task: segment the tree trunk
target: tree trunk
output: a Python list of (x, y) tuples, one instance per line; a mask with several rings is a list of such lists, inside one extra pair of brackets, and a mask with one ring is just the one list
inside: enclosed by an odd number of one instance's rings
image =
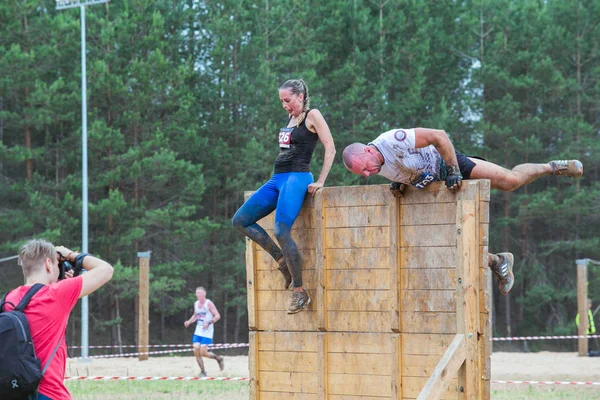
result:
[(228, 320), (228, 305), (227, 307), (228, 301), (228, 292), (229, 291), (225, 290), (224, 295), (224, 301), (223, 312), (221, 313), (223, 322), (223, 343), (227, 343)]

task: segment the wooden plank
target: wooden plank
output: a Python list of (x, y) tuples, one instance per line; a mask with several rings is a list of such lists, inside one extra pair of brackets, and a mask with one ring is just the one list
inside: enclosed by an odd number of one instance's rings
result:
[(489, 244), (489, 225), (487, 224), (479, 224), (480, 228), (480, 235), (481, 239), (480, 244), (484, 246), (488, 246)]
[(146, 252), (143, 256), (138, 253), (139, 271), (138, 309), (138, 353), (145, 353), (138, 356), (138, 361), (148, 360), (149, 328), (149, 307), (150, 303), (149, 298), (150, 287), (149, 280), (150, 256), (150, 252)]
[(340, 395), (336, 395), (330, 394), (328, 398), (328, 400), (381, 400), (389, 398), (389, 395), (388, 397), (380, 396), (362, 396)]
[(391, 334), (391, 345), (392, 349), (391, 356), (391, 399), (394, 400), (398, 399), (401, 394), (402, 369), (403, 365), (402, 358), (402, 336), (399, 334)]
[(456, 312), (456, 295), (454, 287), (453, 289), (443, 290), (406, 290), (402, 292), (402, 311), (441, 312)]
[[(315, 238), (316, 240), (315, 229), (313, 228), (300, 228), (291, 230), (291, 235), (297, 246), (298, 250), (314, 250), (316, 245)], [(266, 229), (264, 230), (274, 239), (274, 234), (272, 229)]]
[(401, 222), (401, 225), (416, 225), (420, 226), (427, 225), (439, 225), (454, 224), (456, 219), (456, 207), (454, 203), (440, 203), (438, 204), (403, 204), (403, 210)]
[(577, 278), (577, 308), (579, 316), (580, 316), (578, 330), (577, 334), (579, 335), (578, 344), (578, 355), (582, 357), (587, 356), (588, 350), (588, 339), (582, 336), (586, 336), (589, 325), (588, 316), (588, 283), (587, 260), (576, 260)]
[(281, 399), (290, 400), (316, 400), (319, 398), (317, 393), (302, 393), (282, 392), (278, 392), (270, 391), (268, 392), (261, 392), (261, 400), (283, 400)]
[(335, 332), (329, 332), (328, 348), (330, 355), (333, 353), (350, 353), (374, 355), (381, 354), (390, 354), (391, 350), (391, 346), (388, 334), (378, 333), (351, 333), (343, 332), (339, 333)]
[[(256, 260), (255, 269), (258, 270), (273, 271), (277, 271), (278, 264), (275, 261), (269, 254), (258, 246), (257, 247), (256, 256)], [(307, 270), (316, 269), (316, 249), (304, 249), (298, 251), (303, 265), (303, 270)]]
[(402, 311), (401, 316), (402, 320), (403, 332), (412, 333), (456, 333), (456, 325), (457, 317), (456, 313), (424, 312), (414, 312)]
[(389, 190), (389, 185), (371, 185), (367, 186), (357, 186), (335, 187), (326, 187), (321, 190), (326, 192), (328, 200), (327, 207), (335, 208), (339, 207), (362, 206), (369, 206), (386, 205), (388, 200), (388, 196), (393, 196)]
[(404, 193), (405, 194), (402, 200), (403, 204), (431, 204), (433, 203), (437, 205), (444, 203), (454, 203), (456, 200), (456, 192), (448, 190), (445, 186), (444, 182), (433, 182), (425, 187), (424, 189), (418, 189), (409, 185), (407, 187)]
[(318, 389), (319, 399), (326, 400), (328, 396), (328, 379), (329, 371), (328, 367), (329, 365), (328, 358), (328, 348), (327, 343), (328, 339), (325, 332), (317, 332), (318, 360)]
[(389, 205), (379, 205), (377, 206), (358, 206), (331, 208), (327, 209), (326, 225), (331, 228), (352, 227), (364, 227), (385, 226), (389, 225)]
[(432, 268), (437, 269), (441, 268), (454, 269), (456, 261), (456, 247), (454, 243), (450, 246), (442, 247), (443, 246), (431, 247), (402, 247), (400, 250), (401, 264), (402, 268), (417, 269), (428, 269)]
[[(302, 208), (299, 214), (293, 224), (293, 229), (304, 228), (314, 228), (314, 213), (312, 208)], [(272, 230), (274, 225), (275, 213), (275, 211), (257, 222), (260, 226), (266, 229)]]
[(328, 290), (326, 297), (326, 306), (328, 311), (377, 311), (382, 312), (389, 311), (391, 307), (390, 301), (391, 291), (385, 290)]
[(489, 218), (489, 214), (490, 206), (489, 201), (484, 201), (480, 200), (479, 221), (480, 223), (485, 224), (489, 224), (490, 220)]
[(389, 248), (384, 247), (373, 248), (359, 248), (337, 249), (326, 249), (326, 259), (335, 261), (326, 264), (327, 269), (350, 269), (354, 270), (359, 269), (366, 269), (389, 268), (391, 264)]
[[(489, 287), (491, 290), (491, 284), (493, 280), (492, 277), (493, 276), (490, 268), (489, 267), (489, 257), (488, 246), (480, 246), (481, 267), (479, 273), (480, 271), (480, 287), (484, 290)], [(491, 301), (488, 307), (481, 307), (481, 312), (485, 312), (487, 313), (491, 312)], [(488, 297), (492, 295), (492, 291), (487, 292)]]
[(318, 374), (314, 373), (288, 372), (283, 372), (261, 371), (261, 398), (264, 392), (286, 392), (311, 393), (318, 394)]
[(309, 372), (318, 373), (320, 368), (318, 359), (320, 354), (316, 352), (301, 352), (259, 351), (258, 366), (259, 371), (288, 372)]
[(317, 335), (313, 332), (258, 332), (258, 344), (260, 351), (296, 352), (317, 352)]
[(445, 353), (442, 357), (417, 398), (419, 400), (435, 400), (441, 397), (452, 379), (457, 372), (459, 367), (464, 363), (466, 358), (465, 339), (464, 334), (458, 334), (452, 342)]
[(403, 345), (402, 352), (405, 356), (410, 355), (426, 355), (437, 356), (437, 361), (443, 355), (455, 336), (455, 333), (449, 334), (430, 334), (416, 333), (414, 334), (404, 333), (402, 344)]
[(330, 288), (340, 290), (373, 290), (377, 289), (382, 290), (389, 290), (391, 277), (389, 269), (375, 269), (371, 270), (365, 269), (360, 269), (358, 270), (330, 270), (326, 271), (326, 279)]
[[(326, 267), (326, 261), (324, 250), (326, 248), (325, 237), (325, 212), (324, 208), (325, 200), (323, 196), (323, 191), (319, 190), (315, 195), (314, 204), (316, 244), (316, 259), (317, 279), (316, 286), (317, 298), (321, 300), (326, 299), (327, 282)], [(315, 302), (315, 307), (317, 311), (317, 324), (318, 330), (323, 331), (327, 330), (328, 325), (325, 301)]]
[(260, 400), (259, 391), (259, 370), (258, 366), (260, 362), (259, 354), (258, 333), (254, 331), (249, 331), (249, 345), (248, 360), (250, 381), (249, 400)]
[(352, 374), (329, 374), (328, 380), (329, 390), (331, 394), (346, 395), (375, 396), (390, 396), (391, 379), (389, 375), (374, 375)]
[(329, 353), (328, 360), (329, 373), (334, 374), (354, 374), (377, 375), (389, 375), (392, 367), (392, 357), (374, 357), (367, 354), (347, 353)]
[[(427, 382), (428, 378), (408, 377), (403, 377), (402, 383), (403, 393), (403, 399), (416, 399), (424, 386)], [(450, 399), (455, 400), (457, 399), (459, 394), (458, 389), (458, 382), (456, 379), (452, 379), (440, 398), (442, 400)]]
[[(441, 355), (403, 355), (403, 367), (402, 372), (403, 376), (412, 377), (429, 378), (438, 364), (441, 358)], [(456, 379), (456, 373), (453, 378)]]
[(477, 219), (479, 215), (478, 202), (479, 191), (474, 196), (469, 193), (460, 193), (457, 203), (457, 215), (456, 228), (458, 233), (457, 246), (457, 275), (459, 279), (459, 284), (457, 288), (457, 332), (465, 334), (465, 342), (466, 358), (464, 366), (459, 372), (459, 385), (464, 388), (464, 397), (468, 399), (476, 399), (479, 395), (479, 384), (481, 377), (479, 370), (478, 340), (480, 331), (479, 326), (479, 294), (480, 276), (479, 276), (481, 256), (478, 237), (479, 225)]
[(449, 246), (454, 246), (456, 242), (456, 229), (454, 224), (446, 224), (444, 225), (404, 225), (400, 227), (401, 235), (404, 237), (403, 242), (410, 247), (426, 247)]
[[(268, 290), (264, 291), (256, 291), (256, 308), (259, 312), (264, 311), (287, 311), (290, 301), (292, 293), (291, 291), (277, 290)], [(320, 300), (314, 291), (310, 293), (311, 297), (311, 303), (320, 304)]]
[(391, 330), (389, 318), (389, 312), (360, 312), (338, 311), (328, 311), (329, 325), (329, 330), (332, 331), (369, 332), (390, 332)]
[(425, 269), (421, 270), (417, 269), (401, 269), (401, 280), (402, 289), (406, 290), (451, 289), (456, 287), (456, 271), (453, 269)]
[(488, 203), (489, 203), (491, 194), (491, 181), (487, 179), (483, 179), (481, 180), (477, 180), (476, 182), (479, 190), (478, 199), (481, 204)]
[[(261, 291), (270, 290), (282, 290), (284, 286), (284, 279), (282, 274), (277, 270), (272, 271), (255, 271), (254, 284), (255, 290)], [(304, 288), (310, 290), (316, 290), (317, 286), (317, 270), (303, 270), (302, 273)]]
[(328, 248), (352, 248), (389, 247), (389, 227), (385, 226), (386, 227), (369, 227), (347, 228), (330, 228), (326, 229), (326, 240)]
[[(401, 267), (400, 262), (401, 258), (399, 254), (403, 239), (399, 228), (401, 219), (403, 215), (403, 211), (400, 200), (390, 195), (389, 200), (389, 258), (390, 262), (389, 275), (389, 285), (391, 301), (389, 310), (390, 314), (390, 329), (394, 332), (401, 332), (400, 315), (400, 311), (401, 307), (399, 299), (400, 299), (401, 277), (400, 272)], [(392, 384), (398, 386), (397, 380)]]
[(299, 313), (290, 315), (284, 312), (280, 311), (261, 310), (258, 315), (257, 320), (257, 326), (258, 330), (269, 331), (267, 330), (284, 331), (317, 331), (317, 313), (312, 308), (312, 302), (307, 309)]
[[(485, 262), (480, 269), (481, 276), (480, 285), (480, 298), (481, 302), (480, 309), (480, 322), (481, 336), (479, 339), (480, 344), (479, 349), (479, 370), (481, 373), (480, 390), (479, 399), (490, 399), (491, 362), (492, 346), (492, 280), (492, 274), (487, 263), (488, 253), (488, 246), (480, 246), (480, 256)], [(480, 206), (488, 203), (480, 201)]]
[(250, 330), (257, 330), (256, 313), (257, 308), (256, 299), (256, 279), (255, 275), (256, 255), (255, 249), (256, 245), (253, 241), (246, 237), (246, 273), (247, 295), (248, 319), (248, 325)]

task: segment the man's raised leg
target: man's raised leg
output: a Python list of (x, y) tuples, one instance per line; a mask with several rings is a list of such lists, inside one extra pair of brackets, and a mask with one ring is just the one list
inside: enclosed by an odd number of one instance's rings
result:
[(577, 160), (558, 160), (543, 164), (533, 163), (520, 164), (510, 170), (493, 163), (484, 160), (473, 158), (468, 158), (476, 164), (470, 175), (470, 179), (490, 179), (492, 188), (504, 191), (513, 191), (543, 176), (558, 175), (573, 177), (581, 177), (583, 174), (583, 165)]

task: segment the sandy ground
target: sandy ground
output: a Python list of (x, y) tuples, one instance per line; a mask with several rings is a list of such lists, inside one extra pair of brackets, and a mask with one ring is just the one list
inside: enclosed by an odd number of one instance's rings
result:
[[(600, 382), (600, 357), (578, 357), (576, 353), (554, 353), (550, 352), (528, 353), (515, 353), (500, 352), (492, 354), (492, 380), (513, 380), (528, 381), (532, 380), (553, 381), (589, 381)], [(68, 360), (66, 374), (71, 376), (198, 376), (199, 369), (193, 356), (189, 356), (163, 357), (150, 358), (146, 361), (139, 361), (135, 358), (94, 359), (91, 363), (82, 363), (76, 360)], [(225, 358), (225, 370), (221, 373), (215, 360), (205, 359), (205, 365), (209, 376), (242, 377), (249, 377), (248, 356), (231, 356)]]

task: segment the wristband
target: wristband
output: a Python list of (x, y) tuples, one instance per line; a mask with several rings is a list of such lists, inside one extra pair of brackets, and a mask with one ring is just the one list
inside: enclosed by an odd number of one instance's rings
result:
[(80, 274), (83, 269), (83, 259), (89, 255), (89, 253), (80, 253), (75, 257), (74, 264), (75, 262), (74, 269), (74, 276), (76, 276)]
[(447, 174), (450, 175), (461, 175), (460, 169), (459, 166), (455, 165), (447, 165)]

